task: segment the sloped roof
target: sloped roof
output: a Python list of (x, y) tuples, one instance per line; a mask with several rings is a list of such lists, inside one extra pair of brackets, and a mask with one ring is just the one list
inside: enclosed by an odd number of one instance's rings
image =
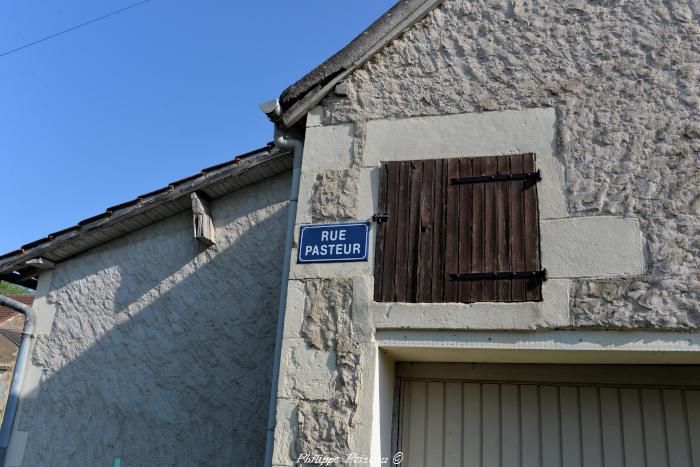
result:
[[(0, 326), (12, 318), (22, 314), (4, 306), (0, 305)], [(31, 307), (33, 303), (34, 298), (32, 295), (24, 294), (8, 294), (7, 297)]]
[[(20, 346), (24, 324), (24, 318), (22, 315), (13, 317), (5, 323), (0, 324), (0, 335), (16, 347)], [(2, 365), (3, 361), (8, 361), (7, 356), (2, 354), (0, 349), (0, 365)]]
[[(15, 346), (19, 346), (24, 324), (24, 317), (22, 314), (4, 306), (0, 305), (0, 335), (3, 336)], [(33, 303), (34, 296), (26, 294), (9, 294), (7, 297), (31, 307)], [(14, 356), (4, 354), (0, 345), (0, 366), (7, 363)]]
[[(40, 257), (55, 262), (61, 261), (147, 225), (190, 208), (189, 193), (200, 190), (214, 198), (262, 179), (291, 169), (292, 159), (291, 153), (279, 150), (270, 143), (264, 148), (241, 155), (228, 162), (203, 169), (200, 173), (173, 182), (164, 187), (115, 206), (107, 208), (104, 212), (83, 220), (74, 225), (22, 246), (18, 249), (0, 256), (0, 279), (32, 288), (36, 287), (35, 277), (40, 270), (25, 262)], [(280, 123), (284, 128), (291, 128), (328, 94), (335, 85), (365, 63), (385, 46), (439, 5), (444, 0), (401, 0), (342, 49), (283, 91), (280, 97), (282, 112)]]
[(104, 212), (80, 221), (76, 225), (66, 228), (24, 245), (18, 249), (0, 256), (0, 279), (31, 288), (36, 288), (36, 275), (41, 271), (27, 262), (40, 257), (53, 262), (59, 262), (170, 216), (191, 209), (190, 193), (200, 191), (211, 198), (216, 198), (256, 182), (290, 170), (292, 166), (292, 154), (269, 143), (264, 147), (238, 156), (230, 161), (202, 169), (199, 173), (170, 183), (166, 186), (114, 206), (108, 207)]
[(349, 44), (283, 91), (279, 99), (282, 110), (281, 122), (284, 127), (290, 128), (305, 116), (312, 107), (316, 105), (333, 89), (335, 85), (365, 63), (385, 46), (439, 5), (444, 0), (401, 0), (353, 40)]

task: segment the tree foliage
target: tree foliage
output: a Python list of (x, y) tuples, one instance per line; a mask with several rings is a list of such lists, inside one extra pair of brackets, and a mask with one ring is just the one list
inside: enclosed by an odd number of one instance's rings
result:
[(29, 295), (33, 294), (33, 291), (24, 287), (6, 282), (4, 281), (0, 281), (0, 295), (8, 295), (12, 294), (19, 295)]

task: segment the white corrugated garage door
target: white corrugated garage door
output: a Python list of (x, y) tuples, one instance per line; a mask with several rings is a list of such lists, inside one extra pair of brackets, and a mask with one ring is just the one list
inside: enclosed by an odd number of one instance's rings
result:
[(513, 466), (586, 466), (627, 467), (700, 466), (700, 389), (697, 366), (541, 365), (400, 364), (396, 366), (401, 385), (396, 442), (396, 449), (405, 454), (404, 467)]

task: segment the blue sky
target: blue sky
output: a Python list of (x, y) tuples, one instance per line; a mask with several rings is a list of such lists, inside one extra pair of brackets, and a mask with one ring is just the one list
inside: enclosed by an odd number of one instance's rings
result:
[[(147, 3), (47, 41), (0, 58), (0, 175), (3, 185), (0, 207), (0, 254), (9, 251), (136, 196), (270, 142), (273, 128), (256, 106), (261, 102), (278, 96), (281, 91), (345, 45), (394, 4), (395, 0), (313, 0), (246, 2), (215, 0), (152, 0)], [(120, 0), (64, 0), (53, 2), (30, 0), (11, 0), (0, 3), (0, 54), (136, 2)]]

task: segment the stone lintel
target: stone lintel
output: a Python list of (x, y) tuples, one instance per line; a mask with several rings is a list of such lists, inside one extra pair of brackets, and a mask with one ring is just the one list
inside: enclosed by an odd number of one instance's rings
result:
[(458, 114), (437, 116), (419, 117), (391, 120), (372, 120), (367, 123), (367, 133), (363, 162), (364, 166), (377, 166), (380, 161), (456, 157), (470, 157), (528, 152), (534, 152), (540, 157), (552, 157), (555, 151), (556, 113), (554, 108), (534, 108), (524, 110)]

